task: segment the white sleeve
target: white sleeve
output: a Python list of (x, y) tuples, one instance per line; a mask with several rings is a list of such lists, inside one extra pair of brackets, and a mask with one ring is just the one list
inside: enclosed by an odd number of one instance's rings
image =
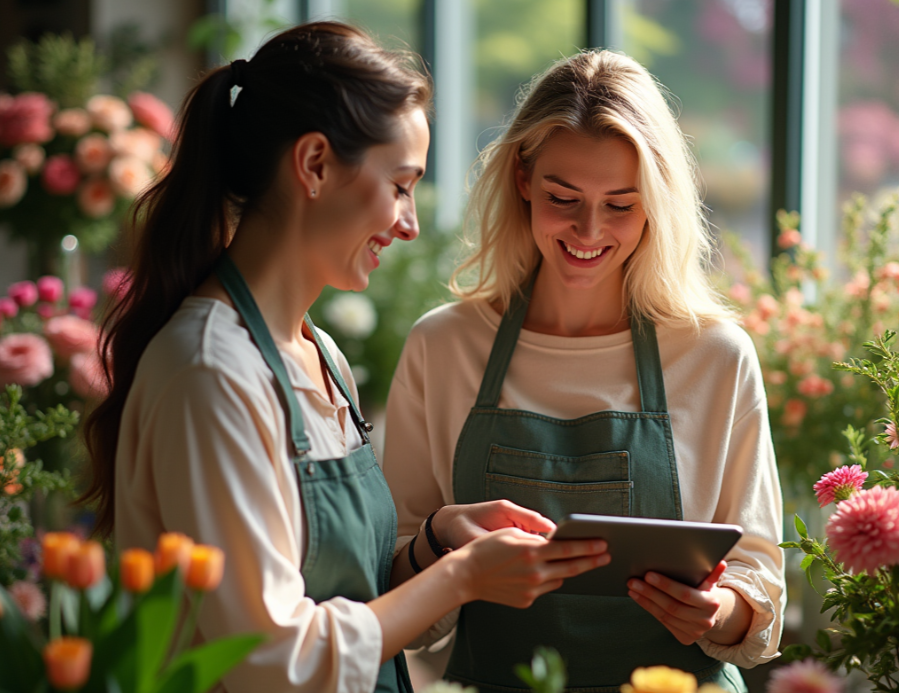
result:
[(305, 585), (300, 569), (302, 538), (295, 535), (298, 524), (291, 520), (291, 498), (286, 498), (278, 479), (279, 457), (272, 440), (271, 416), (280, 415), (252, 389), (212, 369), (193, 367), (178, 375), (157, 403), (145, 428), (162, 521), (168, 531), (180, 531), (198, 541), (221, 547), (227, 556), (223, 583), (205, 598), (198, 627), (204, 640), (240, 633), (264, 633), (268, 638), (224, 679), (228, 693), (307, 691), (318, 693), (369, 693), (375, 688), (382, 650), (382, 633), (378, 619), (365, 604), (337, 597), (317, 604), (305, 595)]
[(782, 540), (782, 500), (768, 420), (766, 403), (763, 398), (733, 423), (728, 444), (725, 474), (714, 522), (739, 524), (744, 530), (744, 535), (727, 557), (728, 567), (719, 584), (734, 590), (746, 599), (753, 611), (751, 624), (743, 641), (731, 646), (718, 645), (702, 638), (697, 644), (710, 656), (748, 669), (779, 656), (778, 648), (783, 626), (782, 618), (786, 600), (783, 550), (777, 546)]

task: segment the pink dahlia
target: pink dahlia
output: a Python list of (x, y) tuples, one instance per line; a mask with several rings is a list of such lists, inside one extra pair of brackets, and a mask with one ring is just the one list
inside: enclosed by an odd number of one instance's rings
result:
[(864, 482), (869, 475), (858, 465), (840, 467), (831, 472), (824, 474), (821, 478), (813, 487), (819, 504), (822, 508), (834, 501), (844, 501), (857, 492), (862, 490)]
[(76, 311), (90, 311), (97, 303), (97, 292), (87, 287), (81, 287), (70, 292), (69, 297), (69, 306)]
[(879, 567), (899, 564), (899, 489), (876, 486), (870, 489), (860, 491), (838, 505), (836, 510), (827, 523), (826, 532), (830, 546), (834, 549), (837, 560), (843, 563), (849, 571), (856, 573), (866, 571), (872, 575)]
[(20, 307), (28, 307), (34, 304), (38, 300), (39, 296), (38, 290), (36, 284), (27, 280), (25, 281), (17, 282), (9, 286), (7, 291), (10, 298)]
[(68, 195), (75, 191), (80, 181), (81, 175), (78, 167), (72, 158), (66, 154), (58, 154), (48, 158), (43, 170), (41, 178), (44, 188), (52, 195)]
[(32, 621), (37, 621), (45, 615), (47, 606), (46, 599), (39, 587), (35, 583), (26, 581), (18, 581), (9, 586), (9, 593), (25, 617)]
[(11, 384), (18, 384), (26, 387), (38, 384), (53, 374), (53, 361), (52, 354), (49, 344), (40, 336), (29, 333), (22, 333), (9, 335), (0, 339), (0, 386)]
[(39, 300), (51, 303), (59, 301), (63, 296), (65, 287), (63, 281), (58, 277), (51, 275), (39, 277), (36, 284)]
[(809, 659), (804, 661), (796, 662), (773, 671), (767, 684), (767, 693), (841, 693), (844, 686), (842, 680), (827, 670), (823, 664), (814, 660)]
[(73, 315), (64, 315), (49, 319), (44, 325), (44, 335), (56, 354), (64, 359), (69, 359), (75, 354), (96, 351), (98, 345), (100, 334), (99, 328), (92, 322)]
[(891, 450), (899, 447), (899, 436), (897, 436), (897, 431), (895, 422), (890, 422), (885, 426), (886, 442), (888, 443)]

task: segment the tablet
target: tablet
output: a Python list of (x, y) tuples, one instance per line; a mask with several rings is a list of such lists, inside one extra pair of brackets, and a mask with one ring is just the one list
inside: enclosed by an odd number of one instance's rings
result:
[(553, 593), (628, 597), (627, 581), (632, 577), (642, 577), (649, 571), (654, 571), (693, 587), (698, 587), (742, 536), (742, 528), (736, 525), (703, 523), (682, 521), (583, 514), (572, 514), (565, 517), (548, 537), (552, 540), (602, 538), (608, 542), (611, 562), (575, 577), (566, 579), (563, 585)]

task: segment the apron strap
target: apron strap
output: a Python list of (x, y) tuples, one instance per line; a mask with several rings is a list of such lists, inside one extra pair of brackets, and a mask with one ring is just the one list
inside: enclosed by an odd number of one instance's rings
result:
[(638, 385), (641, 401), (641, 411), (667, 413), (668, 410), (661, 363), (655, 326), (652, 321), (642, 317), (633, 316), (631, 322), (631, 329), (636, 365)]
[(215, 267), (216, 274), (235, 305), (265, 361), (275, 376), (278, 394), (284, 408), (288, 411), (289, 428), (295, 460), (304, 456), (311, 447), (304, 429), (304, 422), (300, 406), (289, 380), (285, 365), (255, 301), (242, 275), (227, 252), (223, 252)]
[(319, 351), (324, 359), (328, 370), (333, 380), (345, 398), (349, 403), (352, 417), (365, 443), (370, 443), (368, 434), (373, 428), (372, 424), (364, 420), (354, 399), (351, 395), (348, 387), (332, 358), (330, 353), (322, 341), (317, 329), (308, 314), (304, 317), (306, 325), (314, 339)]
[(530, 299), (537, 274), (536, 269), (521, 294), (513, 295), (510, 305), (503, 315), (487, 364), (475, 406), (479, 408), (497, 408), (506, 373), (516, 346), (521, 329), (526, 316)]

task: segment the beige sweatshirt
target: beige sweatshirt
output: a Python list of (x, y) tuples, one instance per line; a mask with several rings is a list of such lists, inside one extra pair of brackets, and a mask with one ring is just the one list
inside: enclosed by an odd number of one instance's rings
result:
[[(657, 329), (685, 520), (740, 524), (746, 534), (728, 556), (728, 570), (719, 584), (738, 590), (754, 609), (753, 622), (743, 643), (723, 647), (703, 639), (698, 644), (710, 656), (748, 668), (778, 656), (785, 596), (782, 549), (782, 504), (759, 363), (750, 337), (735, 324), (722, 322), (709, 325), (698, 336), (690, 329)], [(453, 502), (452, 467), (457, 439), (476, 397), (501, 317), (484, 302), (473, 301), (447, 305), (431, 311), (415, 325), (406, 342), (388, 400), (384, 470), (399, 513), (398, 549), (408, 542), (431, 511)], [(627, 331), (605, 336), (570, 338), (522, 331), (506, 377), (499, 407), (526, 410), (568, 420), (604, 410), (640, 411), (631, 333)], [(451, 617), (438, 624), (419, 645), (446, 634), (453, 621)]]

